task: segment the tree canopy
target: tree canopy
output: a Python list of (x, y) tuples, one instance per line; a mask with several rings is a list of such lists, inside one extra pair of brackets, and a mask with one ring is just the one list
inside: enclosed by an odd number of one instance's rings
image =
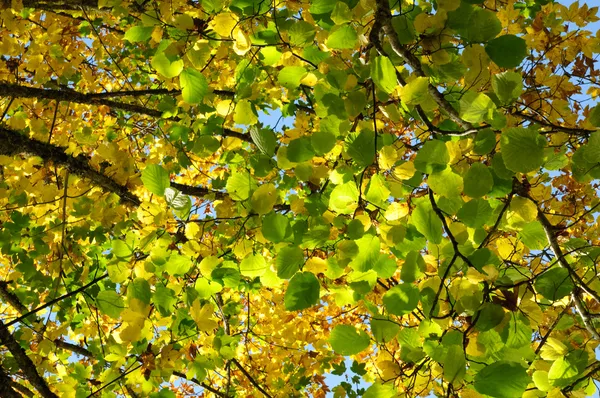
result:
[(600, 341), (599, 216), (600, 152), (600, 71), (595, 70), (600, 41), (589, 25), (597, 21), (598, 7), (539, 0), (1, 0), (0, 13), (0, 395), (46, 397), (326, 397), (581, 397), (593, 394), (600, 370), (595, 351)]

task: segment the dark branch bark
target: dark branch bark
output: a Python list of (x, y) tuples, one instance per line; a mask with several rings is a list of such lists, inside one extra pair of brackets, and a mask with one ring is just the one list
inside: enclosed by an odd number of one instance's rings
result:
[(6, 374), (2, 366), (0, 364), (0, 396), (8, 398), (21, 398), (21, 395), (14, 390), (11, 386), (13, 383), (12, 379)]
[(70, 343), (57, 339), (53, 341), (56, 346), (56, 347), (64, 349), (85, 357), (92, 358), (94, 357), (92, 353), (87, 349), (78, 345)]
[(557, 131), (562, 132), (573, 135), (588, 137), (595, 130), (590, 130), (579, 128), (574, 128), (557, 125), (543, 120), (540, 120), (533, 116), (520, 111), (516, 111), (511, 114), (520, 117), (533, 123), (536, 123), (542, 126), (550, 128), (553, 131)]
[(242, 373), (247, 377), (251, 384), (261, 392), (264, 396), (268, 398), (272, 398), (272, 396), (265, 390), (258, 383), (245, 369), (235, 358), (230, 361), (235, 364)]
[(87, 158), (82, 155), (76, 157), (66, 154), (63, 148), (31, 139), (15, 131), (0, 127), (0, 155), (12, 156), (22, 154), (37, 156), (56, 165), (64, 167), (72, 173), (92, 181), (95, 185), (100, 187), (105, 191), (117, 194), (123, 202), (138, 206), (141, 202), (139, 198), (131, 193), (127, 187), (119, 184), (109, 177), (92, 168)]
[[(375, 22), (370, 33), (369, 38), (375, 47), (381, 50), (383, 47), (381, 43), (380, 35), (382, 31), (388, 39), (392, 48), (397, 55), (401, 56), (417, 76), (424, 77), (426, 76), (422, 68), (420, 60), (406, 48), (401, 44), (395, 31), (392, 24), (392, 16), (388, 0), (376, 0), (377, 8), (375, 16)], [(461, 118), (458, 113), (446, 99), (442, 93), (440, 93), (436, 87), (429, 83), (428, 87), (428, 91), (440, 108), (447, 113), (451, 120), (452, 120), (465, 130), (472, 130), (473, 126)]]
[(0, 320), (0, 342), (7, 347), (12, 354), (16, 362), (27, 379), (36, 389), (43, 398), (57, 398), (58, 396), (52, 392), (43, 378), (39, 374), (33, 362), (27, 355), (25, 351), (14, 338), (4, 323)]
[[(7, 289), (7, 283), (3, 281), (0, 281), (0, 296), (3, 300), (9, 304), (22, 315), (27, 313), (28, 311), (27, 307), (24, 306), (16, 295)], [(56, 339), (53, 341), (56, 347), (70, 351), (80, 355), (92, 358), (93, 354), (85, 348), (78, 345), (62, 341), (62, 340)], [(36, 321), (40, 318), (36, 317)]]
[(191, 186), (174, 182), (171, 182), (171, 187), (175, 188), (184, 194), (193, 196), (198, 197), (204, 197), (209, 195), (213, 195), (217, 199), (222, 199), (227, 196), (225, 193), (218, 191), (208, 189), (204, 187), (196, 186)]
[(93, 9), (99, 9), (98, 2), (97, 0), (24, 0), (22, 5), (26, 8), (30, 8), (53, 11), (56, 10), (66, 10), (79, 11), (83, 8), (92, 10)]
[(77, 294), (85, 290), (89, 287), (108, 277), (108, 274), (105, 274), (96, 278), (87, 284), (77, 289), (65, 294), (42, 305), (26, 313), (6, 324), (6, 328), (20, 322), (29, 316), (32, 315), (69, 297)]
[(151, 109), (143, 106), (114, 101), (98, 97), (94, 94), (86, 94), (80, 93), (74, 90), (67, 90), (43, 89), (7, 83), (0, 83), (0, 96), (9, 96), (17, 98), (28, 98), (49, 99), (53, 100), (71, 102), (90, 105), (103, 105), (111, 108), (118, 109), (129, 112), (141, 114), (157, 118), (162, 117), (162, 111)]
[(221, 392), (213, 387), (203, 382), (201, 382), (195, 378), (190, 378), (192, 379), (187, 378), (185, 374), (181, 372), (177, 371), (173, 371), (173, 375), (192, 382), (211, 392), (217, 396), (220, 397), (226, 397), (226, 395)]
[[(103, 105), (108, 107), (155, 118), (161, 118), (163, 113), (161, 111), (149, 108), (144, 106), (110, 100), (105, 98), (113, 97), (134, 96), (166, 94), (176, 95), (181, 94), (179, 90), (154, 89), (142, 90), (129, 90), (116, 92), (94, 93), (85, 94), (69, 89), (58, 90), (54, 89), (43, 89), (7, 83), (0, 83), (0, 96), (9, 96), (15, 98), (32, 98), (71, 102), (88, 105), (96, 106)], [(224, 128), (220, 131), (214, 132), (215, 135), (226, 137), (234, 137), (246, 142), (252, 143), (250, 135)], [(229, 94), (229, 92), (216, 90), (215, 93), (220, 94)]]

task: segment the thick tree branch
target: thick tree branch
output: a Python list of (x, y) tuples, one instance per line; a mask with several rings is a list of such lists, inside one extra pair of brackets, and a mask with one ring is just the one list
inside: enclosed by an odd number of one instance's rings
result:
[[(2, 82), (0, 85), (0, 96), (9, 96), (15, 98), (34, 98), (70, 102), (95, 106), (103, 105), (108, 107), (155, 118), (162, 118), (163, 112), (140, 105), (121, 102), (105, 99), (111, 97), (116, 97), (166, 94), (176, 95), (181, 94), (179, 90), (154, 89), (142, 90), (129, 90), (116, 92), (94, 93), (85, 94), (69, 89), (58, 90), (54, 89), (43, 89)], [(252, 144), (250, 135), (224, 128), (220, 131), (213, 132), (217, 135), (225, 137), (233, 137)], [(215, 93), (229, 93), (217, 90)]]
[[(3, 300), (11, 305), (16, 310), (22, 315), (27, 313), (28, 311), (27, 307), (25, 307), (14, 293), (10, 292), (7, 288), (8, 283), (4, 281), (0, 281), (0, 296)], [(66, 342), (61, 340), (57, 338), (53, 341), (56, 347), (67, 350), (86, 357), (92, 358), (93, 354), (85, 348), (78, 345)], [(36, 321), (40, 320), (36, 316)]]
[(511, 113), (514, 115), (520, 117), (533, 123), (536, 123), (542, 126), (550, 128), (552, 131), (556, 131), (563, 132), (568, 134), (581, 136), (588, 137), (595, 130), (590, 130), (579, 128), (573, 128), (557, 125), (544, 120), (540, 120), (533, 116), (525, 113), (521, 111), (516, 111)]
[(235, 358), (230, 361), (235, 364), (242, 373), (247, 377), (251, 384), (261, 392), (264, 396), (268, 398), (272, 398), (272, 396), (263, 388), (258, 383), (245, 369)]
[(43, 378), (39, 374), (33, 362), (27, 355), (25, 351), (14, 338), (4, 323), (0, 320), (0, 342), (7, 347), (12, 354), (16, 362), (27, 379), (36, 389), (43, 398), (57, 398), (58, 396), (52, 392)]
[(177, 371), (173, 371), (173, 375), (192, 382), (198, 385), (206, 390), (211, 392), (216, 395), (216, 396), (225, 398), (227, 396), (226, 395), (214, 388), (207, 384), (203, 382), (200, 382), (198, 379), (194, 378), (187, 378), (185, 374), (181, 372)]
[(77, 294), (85, 290), (91, 286), (108, 277), (108, 273), (96, 278), (87, 284), (79, 288), (67, 293), (44, 304), (28, 312), (13, 320), (6, 324), (6, 328), (20, 322), (29, 316), (32, 315), (69, 297)]
[(88, 160), (83, 154), (76, 157), (66, 154), (64, 149), (55, 145), (41, 142), (27, 137), (15, 131), (10, 130), (0, 126), (0, 155), (13, 156), (23, 154), (37, 156), (56, 165), (64, 167), (70, 172), (79, 176), (90, 180), (105, 191), (117, 194), (123, 202), (138, 206), (141, 202), (139, 198), (131, 193), (128, 188), (116, 182), (112, 179), (96, 170), (90, 165)]
[[(122, 202), (135, 206), (139, 206), (142, 202), (137, 196), (130, 192), (126, 186), (121, 185), (109, 177), (94, 169), (89, 163), (89, 159), (85, 155), (80, 155), (76, 157), (66, 154), (63, 148), (55, 145), (41, 142), (27, 137), (15, 131), (4, 128), (0, 126), (0, 155), (15, 156), (13, 155), (23, 154), (40, 157), (46, 161), (50, 161), (57, 165), (67, 168), (70, 172), (79, 176), (90, 180), (95, 185), (101, 188), (106, 192), (115, 193), (121, 198)], [(208, 189), (204, 187), (187, 185), (174, 182), (170, 185), (185, 194), (197, 197), (205, 197), (209, 195), (214, 195), (216, 199), (223, 199), (228, 195), (223, 192)], [(234, 135), (243, 135), (237, 132), (230, 132)]]
[[(375, 16), (375, 21), (369, 36), (370, 41), (379, 49), (382, 49), (380, 35), (382, 31), (390, 42), (391, 47), (398, 56), (401, 56), (417, 76), (426, 77), (419, 59), (400, 43), (396, 32), (392, 24), (392, 16), (388, 0), (376, 0), (377, 8)], [(462, 128), (467, 131), (474, 129), (470, 123), (463, 120), (442, 93), (440, 93), (436, 87), (429, 83), (428, 86), (428, 91), (440, 108), (447, 113), (450, 118)]]
[(53, 340), (53, 341), (56, 346), (56, 347), (64, 349), (68, 351), (70, 351), (79, 355), (84, 356), (90, 358), (94, 358), (94, 356), (91, 351), (85, 348), (75, 344), (70, 343), (57, 339)]
[(0, 364), (0, 396), (8, 398), (21, 398), (21, 395), (15, 391), (12, 387), (13, 383), (12, 379), (8, 376)]

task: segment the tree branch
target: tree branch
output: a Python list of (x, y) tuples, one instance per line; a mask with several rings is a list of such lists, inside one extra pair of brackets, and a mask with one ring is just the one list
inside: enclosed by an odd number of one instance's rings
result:
[[(417, 76), (426, 77), (419, 59), (400, 43), (397, 34), (392, 25), (392, 15), (388, 0), (376, 0), (377, 9), (375, 16), (375, 22), (370, 33), (369, 38), (376, 48), (382, 49), (380, 35), (382, 31), (388, 39), (392, 48), (397, 55), (403, 58)], [(470, 123), (463, 120), (444, 96), (436, 87), (429, 83), (428, 86), (428, 91), (440, 108), (446, 112), (452, 120), (465, 130), (470, 130), (474, 128)]]
[(235, 364), (242, 373), (247, 377), (251, 384), (259, 390), (264, 396), (268, 398), (272, 398), (272, 396), (258, 384), (258, 383), (243, 367), (235, 358), (230, 361)]
[(27, 355), (25, 351), (15, 339), (9, 331), (6, 325), (0, 320), (0, 342), (7, 347), (12, 354), (16, 362), (27, 379), (36, 389), (43, 398), (58, 398), (58, 396), (52, 392), (43, 378), (39, 374), (33, 362)]
[[(52, 89), (43, 89), (8, 83), (0, 83), (0, 96), (10, 96), (14, 98), (33, 98), (72, 102), (87, 105), (97, 106), (102, 105), (115, 109), (119, 109), (127, 112), (139, 114), (156, 118), (162, 118), (163, 112), (140, 105), (121, 102), (105, 99), (111, 97), (138, 96), (152, 94), (171, 94), (176, 95), (180, 94), (181, 90), (154, 89), (140, 90), (128, 90), (116, 92), (93, 93), (85, 94), (69, 89), (60, 90)], [(223, 128), (221, 132), (216, 132), (213, 134), (225, 137), (233, 137), (252, 144), (250, 135)], [(230, 93), (225, 91), (217, 90), (213, 92), (215, 93)]]
[(38, 312), (61, 301), (66, 298), (70, 297), (79, 293), (85, 290), (89, 287), (108, 277), (108, 273), (96, 278), (87, 284), (79, 288), (67, 293), (40, 306), (28, 312), (13, 320), (6, 324), (6, 328), (20, 322), (29, 316)]
[(205, 383), (199, 381), (198, 379), (194, 378), (187, 378), (185, 374), (181, 372), (177, 371), (173, 371), (173, 375), (192, 382), (211, 392), (219, 397), (221, 397), (225, 398), (227, 396), (226, 395), (216, 389)]
[(5, 372), (2, 366), (0, 364), (0, 396), (8, 398), (21, 398), (21, 395), (16, 392), (11, 386), (13, 385), (13, 381)]
[(540, 120), (531, 115), (524, 113), (521, 111), (515, 111), (511, 113), (516, 116), (520, 117), (533, 123), (539, 124), (545, 127), (551, 128), (553, 131), (557, 131), (564, 132), (568, 134), (577, 135), (587, 137), (595, 130), (590, 130), (579, 128), (573, 128), (557, 125), (544, 120)]
[(36, 156), (40, 157), (46, 161), (50, 161), (57, 165), (64, 167), (72, 173), (84, 178), (91, 180), (95, 185), (100, 187), (105, 191), (117, 194), (123, 202), (138, 206), (141, 202), (139, 198), (131, 193), (128, 188), (114, 181), (114, 180), (91, 167), (88, 160), (83, 154), (76, 157), (66, 154), (64, 149), (61, 147), (31, 139), (17, 132), (0, 126), (0, 155), (6, 155), (11, 156), (22, 154)]

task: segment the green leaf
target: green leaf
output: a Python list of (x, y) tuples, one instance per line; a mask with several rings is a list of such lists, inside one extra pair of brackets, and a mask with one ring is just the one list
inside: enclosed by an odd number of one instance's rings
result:
[(126, 31), (124, 38), (126, 40), (133, 43), (138, 42), (145, 42), (149, 40), (154, 29), (154, 26), (134, 26)]
[(240, 264), (240, 273), (244, 276), (252, 278), (258, 277), (264, 275), (267, 270), (268, 266), (264, 257), (264, 256), (257, 254), (252, 254), (245, 257)]
[(467, 226), (473, 228), (478, 228), (484, 226), (492, 214), (492, 209), (487, 200), (479, 199), (472, 199), (472, 200), (464, 204), (458, 212), (457, 217)]
[(370, 324), (372, 333), (374, 338), (377, 343), (387, 343), (392, 341), (398, 333), (400, 329), (400, 325), (390, 319), (385, 319), (371, 318)]
[(459, 196), (463, 190), (463, 178), (459, 175), (453, 172), (450, 167), (447, 167), (441, 171), (433, 171), (428, 178), (428, 184), (431, 189), (439, 195), (447, 197)]
[(341, 214), (352, 214), (358, 206), (358, 198), (359, 194), (358, 189), (354, 181), (350, 181), (350, 182), (336, 186), (331, 193), (329, 201), (329, 208), (335, 212)]
[(334, 148), (337, 141), (336, 135), (328, 131), (317, 131), (311, 135), (311, 143), (314, 150), (317, 155), (323, 155), (329, 152)]
[(327, 0), (315, 0), (310, 3), (311, 4), (309, 10), (311, 14), (319, 15), (320, 14), (326, 14), (331, 12), (334, 8), (336, 3), (335, 1)]
[(365, 197), (369, 202), (377, 206), (382, 208), (386, 208), (389, 204), (388, 200), (390, 197), (390, 190), (388, 187), (384, 176), (377, 174), (375, 174), (369, 181), (366, 188)]
[(558, 358), (553, 363), (548, 372), (548, 380), (553, 387), (564, 387), (569, 385), (584, 373), (589, 360), (587, 352), (580, 350), (576, 350), (569, 353), (564, 357)]
[(443, 377), (447, 382), (456, 384), (460, 383), (463, 379), (466, 373), (466, 363), (465, 354), (463, 350), (462, 346), (453, 344), (449, 347), (445, 357), (443, 369)]
[(118, 239), (114, 239), (111, 244), (112, 252), (117, 258), (123, 259), (127, 259), (133, 255), (133, 248), (130, 247), (127, 243), (122, 240)]
[(480, 163), (474, 163), (467, 171), (464, 180), (464, 193), (472, 198), (478, 198), (484, 196), (492, 189), (494, 181), (493, 182), (493, 177), (487, 166)]
[(534, 285), (536, 291), (548, 300), (555, 301), (560, 299), (568, 295), (573, 291), (574, 285), (567, 269), (563, 268), (554, 267), (536, 278)]
[(180, 75), (180, 83), (182, 90), (182, 94), (183, 100), (189, 104), (197, 104), (201, 102), (208, 91), (208, 84), (205, 77), (197, 70), (190, 68), (186, 68)]
[(430, 98), (428, 90), (429, 84), (429, 78), (425, 77), (417, 77), (406, 85), (400, 89), (400, 96), (402, 101), (407, 105), (416, 105), (421, 104)]
[(272, 157), (275, 153), (275, 151), (277, 144), (277, 139), (274, 132), (272, 130), (268, 129), (259, 128), (255, 126), (250, 126), (249, 131), (252, 140), (262, 154)]
[(275, 243), (281, 242), (287, 238), (291, 233), (291, 229), (289, 223), (288, 218), (280, 214), (276, 213), (271, 213), (267, 215), (263, 218), (262, 232), (263, 236), (268, 240)]
[(376, 382), (369, 387), (365, 392), (362, 398), (393, 398), (398, 396), (398, 392), (394, 386), (393, 383), (383, 384)]
[(255, 125), (258, 121), (258, 116), (253, 104), (247, 100), (240, 100), (236, 105), (234, 113), (234, 123), (242, 125)]
[(495, 148), (496, 144), (496, 135), (494, 131), (490, 128), (486, 128), (479, 131), (476, 136), (473, 150), (476, 154), (480, 155), (484, 155), (489, 153)]
[(358, 272), (365, 272), (371, 269), (380, 257), (380, 241), (378, 237), (373, 235), (368, 234), (355, 241), (358, 248), (358, 254), (354, 256), (353, 260), (349, 265)]
[(263, 215), (271, 212), (274, 206), (277, 201), (278, 196), (276, 187), (272, 183), (267, 183), (262, 185), (257, 189), (253, 193), (250, 201), (252, 209), (258, 214)]
[(276, 262), (277, 276), (282, 279), (288, 279), (292, 277), (300, 268), (304, 262), (304, 254), (301, 248), (294, 246), (287, 246), (280, 249), (277, 255)]
[(326, 42), (327, 47), (331, 49), (351, 49), (355, 47), (358, 37), (356, 30), (350, 24), (345, 24), (338, 27), (334, 28), (330, 34)]
[(370, 68), (371, 72), (371, 76), (376, 85), (382, 90), (389, 94), (394, 92), (397, 85), (396, 70), (389, 58), (382, 56), (377, 56), (372, 62)]
[(302, 310), (313, 306), (318, 303), (320, 295), (320, 285), (316, 276), (310, 272), (301, 272), (295, 274), (290, 281), (284, 296), (284, 303), (286, 310), (293, 311)]
[(404, 262), (401, 269), (401, 279), (403, 282), (410, 283), (414, 282), (423, 276), (426, 268), (426, 264), (423, 258), (419, 252), (413, 250), (408, 253)]
[(520, 73), (509, 71), (497, 74), (494, 74), (492, 78), (492, 87), (498, 98), (504, 104), (510, 104), (522, 94), (523, 86), (522, 77)]
[(473, 43), (484, 43), (496, 37), (502, 30), (502, 25), (495, 12), (494, 12), (480, 8), (476, 8), (470, 15), (466, 26), (465, 39)]
[(527, 46), (525, 40), (513, 35), (504, 35), (490, 41), (486, 46), (485, 50), (491, 60), (499, 66), (505, 68), (514, 68), (520, 65), (523, 60), (527, 55)]
[(594, 106), (590, 111), (588, 115), (588, 119), (591, 124), (595, 127), (600, 127), (600, 106)]
[(192, 266), (192, 262), (190, 258), (186, 256), (178, 254), (171, 254), (168, 261), (164, 267), (165, 271), (170, 275), (176, 276), (177, 275), (184, 275), (190, 270)]
[(290, 90), (298, 88), (300, 86), (300, 82), (308, 73), (304, 67), (298, 66), (286, 66), (279, 72), (278, 77), (278, 82), (283, 86)]
[(596, 131), (589, 136), (588, 143), (584, 146), (585, 150), (583, 153), (583, 156), (587, 162), (593, 164), (597, 164), (600, 160), (600, 131)]
[(540, 250), (544, 249), (547, 245), (547, 238), (544, 230), (540, 222), (536, 221), (528, 223), (524, 225), (518, 233), (518, 235), (522, 242), (531, 250)]
[(346, 152), (359, 167), (364, 168), (372, 164), (375, 158), (375, 150), (374, 146), (375, 140), (375, 135), (373, 131), (369, 130), (363, 130), (360, 132), (350, 133), (346, 138)]
[(292, 24), (288, 31), (290, 39), (290, 43), (294, 46), (304, 47), (307, 45), (311, 44), (315, 36), (316, 31), (314, 26), (308, 22), (304, 21), (297, 21)]
[(180, 58), (175, 59), (177, 60), (171, 61), (163, 52), (159, 52), (151, 59), (151, 66), (159, 73), (163, 76), (170, 79), (179, 76), (182, 71), (183, 71), (184, 63)]
[(349, 325), (336, 325), (330, 334), (329, 341), (333, 350), (337, 353), (344, 356), (355, 355), (366, 349), (370, 344), (370, 339), (366, 332)]
[(177, 215), (181, 218), (187, 218), (191, 210), (192, 204), (190, 197), (181, 193), (181, 192), (176, 189), (170, 187), (165, 189), (165, 198), (169, 206), (170, 206), (175, 210)]
[(432, 140), (426, 142), (418, 152), (414, 162), (415, 168), (423, 173), (430, 174), (436, 171), (443, 171), (447, 166), (450, 160), (450, 157), (446, 146), (444, 142), (439, 140)]
[(105, 290), (98, 293), (96, 297), (96, 304), (98, 308), (102, 313), (107, 315), (114, 319), (119, 319), (120, 315), (122, 311), (125, 307), (123, 300), (117, 292), (113, 290)]
[(469, 91), (461, 97), (460, 103), (461, 117), (466, 121), (472, 123), (479, 123), (487, 118), (491, 118), (492, 114), (496, 107), (492, 100), (486, 94)]
[(233, 200), (242, 201), (247, 200), (250, 196), (252, 192), (257, 186), (256, 182), (248, 172), (244, 171), (239, 171), (233, 173), (227, 180), (226, 189), (230, 195)]
[(505, 361), (499, 361), (485, 367), (476, 374), (474, 380), (474, 387), (479, 393), (500, 398), (510, 398), (521, 397), (527, 388), (527, 386), (531, 381), (531, 377), (527, 374), (527, 370), (518, 363)]
[(408, 283), (403, 283), (395, 286), (386, 292), (386, 293), (383, 297), (383, 301), (385, 308), (388, 313), (393, 315), (402, 316), (411, 312), (416, 309), (420, 298), (420, 290), (415, 286)]
[(520, 172), (525, 173), (536, 170), (543, 164), (544, 156), (544, 149), (547, 143), (544, 137), (540, 135), (534, 130), (523, 128), (509, 128), (504, 131), (501, 136), (501, 143), (502, 157), (506, 168), (515, 172)]
[(142, 171), (141, 179), (144, 185), (148, 191), (159, 196), (165, 196), (165, 191), (170, 185), (169, 173), (160, 165), (150, 164)]
[(156, 306), (160, 314), (164, 317), (170, 316), (174, 312), (174, 307), (177, 301), (177, 297), (175, 296), (175, 292), (171, 289), (166, 287), (161, 284), (156, 284), (155, 291), (153, 295), (153, 302)]
[(412, 221), (418, 231), (426, 237), (429, 242), (436, 244), (440, 244), (442, 241), (442, 223), (433, 209), (429, 201), (420, 201), (413, 212), (411, 216)]
[(479, 317), (476, 324), (476, 328), (482, 332), (493, 329), (500, 324), (503, 320), (505, 316), (505, 312), (501, 305), (491, 303), (484, 303), (480, 310)]
[(127, 296), (129, 300), (133, 299), (137, 299), (146, 304), (150, 304), (151, 299), (152, 295), (150, 285), (146, 279), (142, 278), (135, 278), (127, 287)]
[(289, 143), (287, 151), (287, 156), (290, 161), (295, 163), (299, 163), (307, 161), (313, 158), (315, 154), (311, 144), (311, 137), (305, 136), (293, 140)]

